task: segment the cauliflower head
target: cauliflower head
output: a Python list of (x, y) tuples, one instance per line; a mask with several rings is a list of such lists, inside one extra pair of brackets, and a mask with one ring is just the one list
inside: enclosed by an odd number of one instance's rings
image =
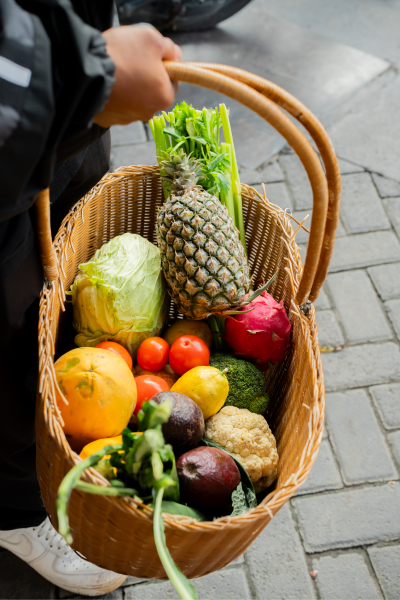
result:
[(253, 483), (257, 492), (271, 485), (277, 476), (278, 456), (275, 438), (271, 431), (267, 422), (263, 416), (249, 411), (232, 406), (224, 406), (217, 414), (209, 418), (205, 424), (205, 437), (223, 447), (239, 460), (248, 473)]

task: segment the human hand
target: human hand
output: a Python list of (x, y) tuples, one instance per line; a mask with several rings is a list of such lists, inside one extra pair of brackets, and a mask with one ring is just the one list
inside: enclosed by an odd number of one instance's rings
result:
[(124, 125), (137, 120), (147, 121), (152, 118), (157, 111), (168, 108), (173, 102), (175, 91), (175, 86), (171, 81), (163, 65), (162, 60), (181, 60), (181, 50), (171, 39), (164, 37), (154, 28), (143, 26), (122, 26), (106, 30), (103, 34), (106, 40), (106, 48), (115, 65), (115, 80), (108, 102), (102, 111), (95, 116), (94, 122), (103, 127), (109, 127), (118, 124)]

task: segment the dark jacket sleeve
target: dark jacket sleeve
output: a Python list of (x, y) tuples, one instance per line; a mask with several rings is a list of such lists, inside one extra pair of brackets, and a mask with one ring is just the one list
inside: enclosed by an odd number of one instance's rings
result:
[(0, 222), (26, 211), (33, 203), (38, 192), (49, 185), (55, 164), (70, 157), (79, 152), (102, 134), (104, 130), (93, 123), (93, 118), (106, 104), (113, 84), (114, 65), (106, 51), (104, 39), (99, 31), (84, 23), (74, 10), (69, 0), (21, 0), (17, 3), (13, 0), (0, 0), (0, 178), (1, 184), (0, 207)]

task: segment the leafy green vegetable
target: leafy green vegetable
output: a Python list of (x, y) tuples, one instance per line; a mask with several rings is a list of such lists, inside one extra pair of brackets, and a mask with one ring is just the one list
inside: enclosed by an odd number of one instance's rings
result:
[[(163, 506), (162, 501), (164, 494), (170, 501), (163, 503), (175, 507), (175, 514), (182, 514), (176, 506), (190, 512), (189, 516), (200, 519), (201, 513), (178, 504), (179, 498), (179, 486), (174, 455), (171, 446), (165, 443), (160, 426), (169, 419), (172, 406), (168, 400), (159, 405), (151, 400), (145, 403), (138, 415), (139, 423), (138, 427), (142, 434), (131, 432), (128, 428), (123, 431), (123, 443), (119, 445), (110, 445), (100, 450), (73, 467), (64, 478), (59, 487), (56, 503), (59, 531), (70, 545), (72, 541), (67, 514), (69, 498), (74, 488), (88, 493), (111, 496), (132, 496), (141, 502), (154, 500), (153, 530), (155, 542), (160, 559), (171, 582), (184, 600), (197, 600), (196, 591), (172, 560), (166, 545), (162, 515)], [(98, 486), (80, 480), (81, 475), (88, 467), (96, 467), (105, 455), (111, 455), (110, 462), (111, 466), (117, 469), (117, 477), (109, 487)]]
[[(176, 155), (179, 150), (196, 160), (201, 166), (201, 171), (198, 183), (208, 192), (217, 196), (226, 207), (240, 233), (240, 239), (247, 254), (244, 226), (240, 183), (237, 162), (229, 119), (229, 111), (224, 104), (219, 104), (219, 109), (204, 108), (200, 111), (184, 102), (176, 105), (171, 112), (153, 118), (150, 122), (151, 130), (155, 141), (157, 159), (159, 164), (169, 156)], [(164, 181), (164, 192), (166, 199), (170, 191), (169, 183)], [(225, 143), (220, 143), (220, 128), (223, 128)], [(161, 170), (161, 175), (165, 177), (166, 173)]]
[(79, 272), (69, 293), (72, 297), (73, 309), (73, 326), (78, 333), (74, 339), (78, 346), (94, 346), (103, 341), (112, 340), (123, 345), (135, 359), (139, 345), (148, 337), (158, 335), (164, 327), (168, 315), (169, 299), (161, 269), (161, 262), (158, 248), (144, 238), (136, 234), (127, 233), (114, 238), (97, 250), (92, 260), (79, 266)]
[[(245, 496), (247, 504), (246, 510), (257, 507), (257, 501), (254, 487), (252, 482), (247, 472), (241, 463), (229, 452), (224, 448), (218, 444), (212, 441), (202, 437), (201, 443), (206, 446), (213, 447), (217, 448), (227, 453), (235, 462), (239, 470), (241, 476), (241, 480), (242, 490)], [(233, 493), (233, 494), (238, 491), (238, 487)], [(232, 500), (233, 502), (233, 495)]]
[(241, 481), (232, 494), (232, 500), (233, 510), (230, 516), (236, 516), (243, 513), (247, 511), (249, 507), (243, 488)]

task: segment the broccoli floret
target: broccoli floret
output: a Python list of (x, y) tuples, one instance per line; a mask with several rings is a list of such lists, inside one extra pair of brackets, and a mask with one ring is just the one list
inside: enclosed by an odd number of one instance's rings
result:
[(225, 374), (229, 383), (229, 393), (224, 406), (234, 406), (238, 408), (245, 408), (254, 413), (263, 414), (265, 411), (269, 402), (269, 398), (266, 391), (266, 382), (263, 373), (253, 364), (247, 361), (226, 353), (213, 353), (210, 358), (209, 365), (221, 370), (228, 369)]

